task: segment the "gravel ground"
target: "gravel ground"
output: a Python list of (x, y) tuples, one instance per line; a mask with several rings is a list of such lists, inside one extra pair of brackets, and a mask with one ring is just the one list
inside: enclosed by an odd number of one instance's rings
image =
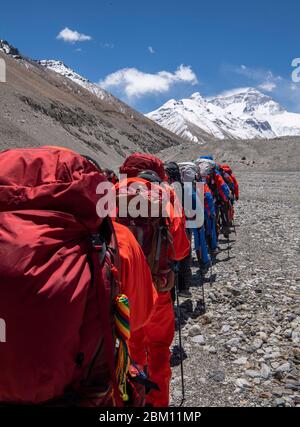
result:
[[(237, 236), (231, 235), (230, 252), (228, 258), (227, 241), (220, 242), (223, 250), (212, 270), (212, 277), (208, 274), (205, 285), (206, 307), (206, 315), (201, 313), (201, 299), (202, 291), (196, 265), (193, 269), (194, 273), (191, 299), (180, 299), (183, 318), (183, 348), (187, 357), (184, 363), (186, 398), (184, 406), (275, 406), (300, 407), (300, 381), (299, 377), (300, 355), (300, 315), (299, 292), (300, 287), (299, 256), (299, 207), (300, 203), (299, 188), (300, 173), (252, 173), (240, 173), (241, 199), (236, 208), (236, 228)], [(181, 400), (181, 379), (176, 348), (178, 337), (177, 332), (173, 354), (174, 365), (171, 392), (173, 405), (179, 405)]]

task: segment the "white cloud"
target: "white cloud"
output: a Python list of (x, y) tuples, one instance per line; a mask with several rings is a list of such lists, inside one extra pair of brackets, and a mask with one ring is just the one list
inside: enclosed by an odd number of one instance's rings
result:
[(263, 83), (258, 86), (261, 90), (268, 92), (272, 92), (277, 88), (277, 84), (276, 84), (273, 82), (268, 82), (268, 81)]
[(76, 31), (72, 30), (67, 27), (60, 31), (56, 38), (63, 41), (71, 43), (88, 41), (92, 40), (92, 37), (88, 35), (83, 34)]
[(151, 46), (149, 46), (148, 49), (151, 54), (155, 54), (156, 53), (153, 47)]
[(127, 68), (119, 70), (107, 76), (104, 80), (99, 82), (101, 87), (108, 90), (113, 88), (117, 89), (129, 99), (151, 94), (165, 93), (169, 91), (174, 84), (185, 83), (195, 85), (198, 83), (197, 77), (190, 66), (181, 65), (174, 73), (166, 71), (161, 71), (155, 74), (145, 73), (135, 68)]

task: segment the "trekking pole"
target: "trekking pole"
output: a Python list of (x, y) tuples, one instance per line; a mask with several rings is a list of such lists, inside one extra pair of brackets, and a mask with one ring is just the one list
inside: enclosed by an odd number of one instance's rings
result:
[(205, 314), (206, 310), (205, 296), (204, 283), (204, 276), (202, 271), (200, 268), (200, 278), (202, 290), (202, 298), (203, 310), (203, 314)]
[(233, 223), (233, 227), (235, 235), (236, 236), (237, 236), (236, 227), (234, 219), (233, 218), (233, 222), (231, 223)]
[(230, 260), (230, 236), (228, 233), (227, 242), (227, 259)]
[(227, 236), (228, 234), (227, 240), (227, 244), (228, 260), (230, 260), (230, 215), (230, 202), (228, 202), (228, 206), (226, 206), (226, 211), (224, 205), (224, 223), (226, 224)]
[(212, 285), (213, 271), (213, 264), (211, 261), (210, 272), (210, 276), (209, 281), (211, 287)]
[(176, 295), (177, 313), (178, 323), (179, 345), (180, 355), (181, 375), (182, 397), (181, 403), (180, 403), (179, 407), (183, 406), (186, 399), (185, 398), (185, 388), (184, 375), (183, 358), (182, 337), (182, 324), (181, 311), (179, 301), (179, 291), (178, 270), (178, 263), (176, 263), (175, 266), (175, 289)]
[(228, 234), (227, 241), (227, 246), (228, 256), (228, 260), (230, 260), (230, 237)]

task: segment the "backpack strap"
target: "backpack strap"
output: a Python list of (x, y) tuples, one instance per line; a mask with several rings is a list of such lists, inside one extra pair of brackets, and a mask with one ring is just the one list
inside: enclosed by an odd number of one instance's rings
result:
[(94, 271), (93, 278), (93, 285), (97, 291), (99, 307), (101, 305), (99, 312), (103, 327), (104, 339), (104, 348), (107, 364), (110, 372), (116, 405), (118, 407), (122, 407), (123, 403), (120, 394), (116, 376), (115, 355), (115, 350), (110, 311), (111, 307), (109, 289), (106, 289), (102, 274), (102, 268), (105, 257), (111, 265), (113, 267), (112, 263), (107, 254), (106, 244), (102, 242), (99, 234), (93, 234), (92, 239), (92, 259)]

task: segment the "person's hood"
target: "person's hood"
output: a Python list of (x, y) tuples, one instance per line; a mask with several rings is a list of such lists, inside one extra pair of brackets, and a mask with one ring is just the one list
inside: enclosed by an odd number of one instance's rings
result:
[(120, 168), (120, 174), (127, 175), (128, 178), (133, 178), (138, 176), (141, 172), (148, 171), (153, 171), (159, 176), (162, 181), (166, 180), (166, 176), (163, 162), (158, 158), (150, 154), (134, 153), (127, 158), (124, 163)]

